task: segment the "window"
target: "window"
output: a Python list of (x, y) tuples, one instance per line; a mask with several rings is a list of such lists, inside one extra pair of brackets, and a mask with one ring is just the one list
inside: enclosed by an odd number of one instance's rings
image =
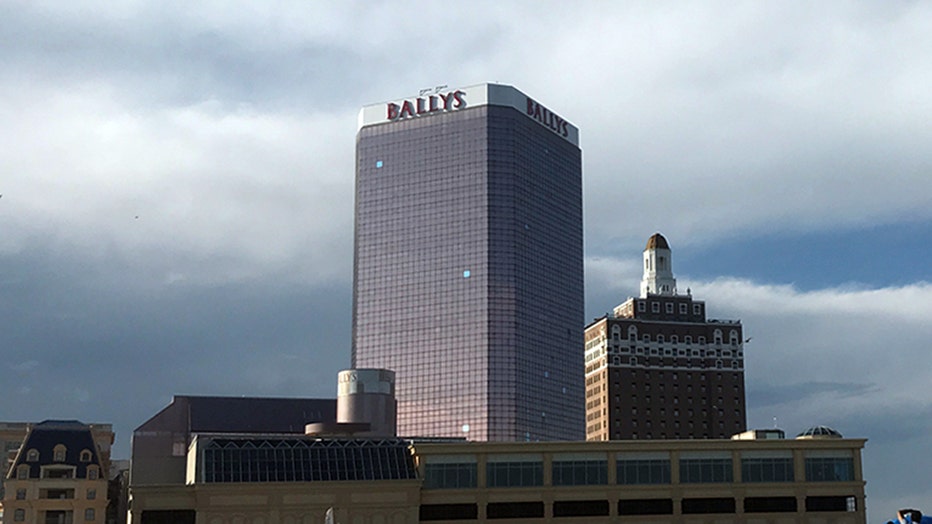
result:
[(794, 482), (793, 462), (792, 458), (743, 458), (741, 462), (742, 464), (742, 482)]
[(805, 462), (806, 480), (818, 482), (823, 481), (850, 481), (854, 480), (854, 474), (853, 459), (850, 457), (806, 457)]
[(568, 501), (554, 501), (553, 506), (553, 513), (554, 517), (578, 517), (605, 516), (609, 515), (610, 506), (608, 500), (572, 500)]
[(638, 311), (641, 312), (645, 312), (646, 310), (646, 303), (642, 301), (638, 301)]
[(543, 466), (541, 461), (531, 461), (529, 462), (491, 462), (487, 464), (487, 487), (507, 487), (540, 486), (543, 484)]
[(623, 485), (656, 484), (669, 484), (671, 481), (671, 472), (670, 461), (667, 459), (623, 459), (619, 458), (616, 465), (617, 477), (617, 483)]
[(781, 497), (748, 497), (744, 499), (744, 509), (745, 513), (763, 513), (786, 512), (797, 512), (797, 501), (795, 497), (789, 496), (783, 496)]
[(419, 509), (419, 521), (423, 522), (443, 520), (476, 520), (478, 516), (478, 506), (474, 503), (466, 503), (464, 504), (429, 504), (421, 505)]
[(603, 460), (561, 460), (553, 462), (553, 486), (562, 486), (601, 485), (607, 483), (607, 461)]
[(674, 311), (674, 304), (672, 303), (666, 303), (665, 306), (665, 312), (668, 314), (672, 314)]
[(702, 310), (700, 304), (694, 304), (693, 307), (693, 314), (696, 315), (701, 315)]
[(623, 499), (618, 501), (618, 515), (657, 515), (661, 514), (668, 515), (673, 514), (673, 499)]
[(705, 514), (728, 513), (735, 513), (736, 509), (735, 498), (684, 498), (681, 503), (682, 514)]
[(488, 519), (537, 518), (544, 518), (544, 502), (502, 502), (488, 503), (486, 507), (486, 514)]
[(48, 479), (69, 479), (74, 478), (74, 467), (60, 466), (43, 466), (41, 472), (41, 478)]
[(683, 315), (687, 314), (687, 304), (683, 303), (679, 304), (679, 312), (682, 316)]
[(26, 498), (26, 489), (21, 488), (16, 490), (16, 500), (25, 500)]
[(18, 522), (22, 522), (25, 521), (25, 510), (23, 509), (16, 509), (14, 513), (14, 521)]
[(88, 466), (87, 471), (87, 479), (92, 480), (97, 480), (99, 475), (99, 472), (96, 466)]
[(86, 499), (89, 500), (95, 500), (96, 498), (96, 489), (89, 489), (87, 490)]
[(26, 460), (30, 462), (34, 462), (39, 460), (39, 454), (38, 450), (34, 449), (30, 449), (27, 453), (27, 457)]
[(857, 511), (857, 506), (855, 497), (847, 496), (807, 496), (805, 502), (806, 512), (834, 512)]
[(53, 461), (58, 462), (64, 462), (66, 458), (66, 447), (61, 444), (54, 446), (53, 455)]
[(95, 519), (95, 509), (91, 508), (87, 508), (86, 510), (85, 508), (84, 520), (87, 521), (94, 521)]
[(660, 304), (657, 302), (652, 302), (651, 305), (651, 309), (652, 313), (659, 313), (660, 311)]
[(476, 463), (429, 463), (425, 465), (425, 470), (424, 489), (444, 489), (475, 488), (477, 485), (477, 467)]
[(17, 471), (17, 479), (29, 479), (30, 468), (28, 465), (19, 465)]
[(680, 460), (680, 481), (684, 483), (729, 483), (733, 481), (732, 462), (731, 458), (700, 458), (692, 459), (686, 458)]
[(90, 462), (92, 458), (92, 454), (90, 450), (81, 450), (79, 461), (80, 459), (80, 462)]

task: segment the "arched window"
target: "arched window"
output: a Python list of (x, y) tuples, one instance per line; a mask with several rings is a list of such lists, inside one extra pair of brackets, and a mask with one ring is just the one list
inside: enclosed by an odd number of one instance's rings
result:
[(80, 456), (80, 461), (83, 462), (90, 462), (92, 458), (92, 454), (90, 450), (85, 449), (81, 451)]
[(26, 460), (30, 462), (35, 462), (39, 460), (39, 453), (37, 449), (30, 449), (29, 451), (28, 449)]
[(731, 345), (736, 346), (739, 342), (739, 338), (736, 331), (732, 330), (730, 333), (730, 341)]
[(53, 461), (58, 462), (64, 462), (66, 459), (66, 453), (67, 449), (63, 444), (59, 444), (54, 447), (53, 452)]
[(721, 330), (717, 329), (714, 332), (714, 343), (717, 344), (721, 344), (722, 342), (722, 334)]

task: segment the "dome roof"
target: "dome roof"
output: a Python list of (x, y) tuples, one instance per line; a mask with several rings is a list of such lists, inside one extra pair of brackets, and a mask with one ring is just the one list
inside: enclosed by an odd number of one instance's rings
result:
[(818, 425), (820, 426), (813, 426), (798, 434), (796, 438), (800, 439), (804, 439), (808, 438), (813, 439), (822, 439), (843, 438), (843, 436), (837, 431), (827, 426)]
[(669, 245), (667, 241), (664, 236), (659, 233), (656, 233), (648, 239), (645, 250), (656, 249), (670, 249)]

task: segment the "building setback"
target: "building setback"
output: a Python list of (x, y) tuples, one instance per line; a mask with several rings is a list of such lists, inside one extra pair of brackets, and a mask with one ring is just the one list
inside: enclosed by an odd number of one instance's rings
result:
[(585, 435), (582, 361), (583, 289), (581, 156), (576, 127), (511, 86), (484, 84), (460, 89), (439, 89), (419, 97), (364, 107), (360, 113), (357, 147), (352, 367), (387, 368), (397, 372), (398, 434), (413, 436), (465, 437), (471, 440), (579, 440)]
[(672, 270), (672, 253), (666, 238), (656, 233), (649, 239), (643, 254), (644, 268), (640, 298), (630, 298), (607, 315), (589, 324), (585, 331), (587, 440), (650, 439), (693, 439), (726, 438), (744, 430), (746, 426), (742, 325), (738, 320), (707, 320), (705, 303), (678, 293)]

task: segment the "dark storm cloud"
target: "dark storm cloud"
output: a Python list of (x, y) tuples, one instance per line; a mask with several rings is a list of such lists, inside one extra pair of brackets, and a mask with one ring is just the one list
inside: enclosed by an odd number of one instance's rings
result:
[(105, 269), (71, 253), (36, 247), (18, 254), (0, 257), (3, 276), (0, 285), (0, 331), (4, 336), (0, 389), (6, 421), (64, 417), (114, 423), (119, 439), (116, 454), (126, 456), (130, 431), (167, 404), (173, 394), (334, 397), (336, 371), (349, 366), (349, 290), (347, 286), (304, 286), (272, 279), (216, 286), (179, 283), (158, 288), (144, 281), (148, 276), (129, 271), (118, 261)]
[(753, 402), (754, 408), (762, 410), (771, 406), (808, 400), (820, 395), (831, 394), (846, 397), (856, 397), (878, 393), (879, 389), (876, 385), (868, 383), (809, 382), (804, 383), (770, 386), (759, 386), (755, 384), (749, 384), (748, 391), (749, 402)]

